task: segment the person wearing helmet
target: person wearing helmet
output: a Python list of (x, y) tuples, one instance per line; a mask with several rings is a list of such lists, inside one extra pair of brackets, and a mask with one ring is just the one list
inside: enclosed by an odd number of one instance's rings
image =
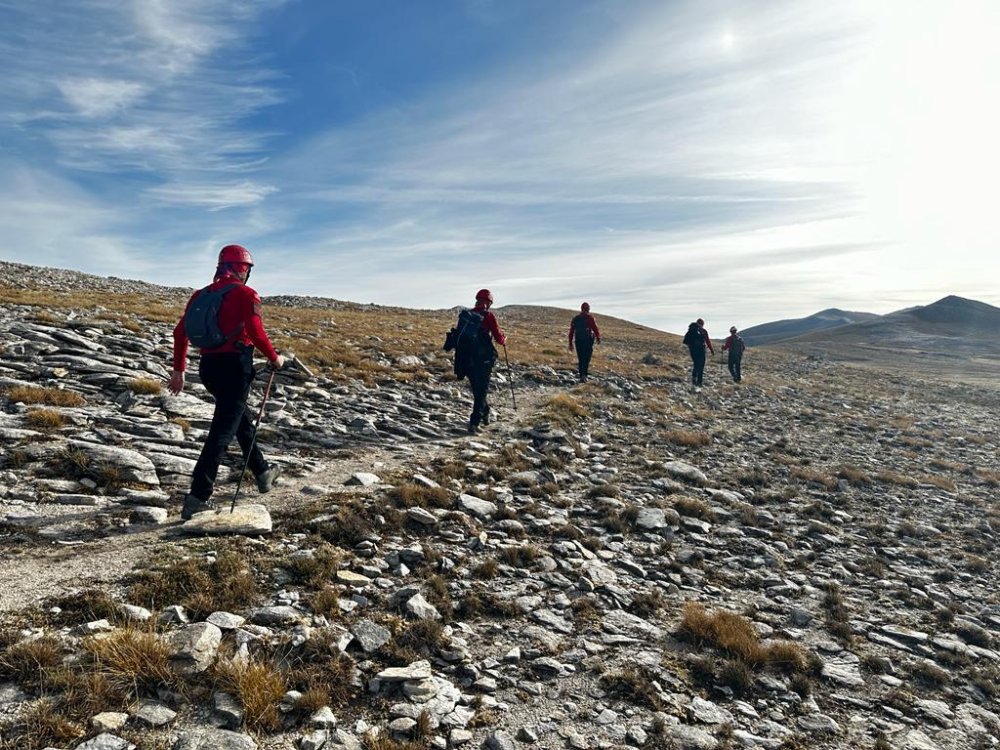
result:
[(730, 335), (725, 341), (722, 348), (722, 352), (728, 352), (728, 368), (735, 383), (740, 383), (742, 379), (741, 372), (741, 360), (746, 347), (744, 340), (738, 334), (737, 327), (733, 326), (730, 329)]
[(581, 312), (572, 319), (568, 335), (568, 351), (573, 351), (575, 342), (578, 364), (579, 382), (587, 382), (590, 363), (595, 342), (599, 344), (601, 340), (600, 333), (594, 317), (590, 312), (590, 304), (584, 301), (581, 305)]
[(181, 516), (185, 521), (194, 514), (214, 507), (211, 499), (219, 466), (234, 436), (238, 441), (248, 468), (254, 473), (260, 493), (269, 492), (280, 472), (280, 467), (269, 465), (254, 440), (254, 426), (247, 412), (247, 398), (256, 373), (252, 361), (254, 348), (259, 349), (276, 370), (285, 363), (272, 345), (262, 323), (260, 298), (255, 290), (245, 285), (255, 262), (247, 249), (239, 245), (227, 245), (221, 249), (213, 282), (208, 287), (193, 294), (173, 332), (173, 370), (167, 387), (175, 396), (184, 389), (188, 342), (187, 314), (195, 299), (205, 291), (222, 294), (216, 319), (219, 330), (226, 340), (219, 346), (200, 349), (199, 375), (202, 383), (214, 398), (215, 404), (211, 425), (193, 472), (190, 490), (184, 500)]
[(692, 360), (692, 386), (697, 387), (702, 386), (706, 358), (705, 347), (714, 354), (710, 337), (704, 327), (704, 320), (700, 318), (690, 324), (688, 330), (683, 339), (683, 344), (687, 346)]
[(478, 432), (480, 424), (487, 425), (491, 422), (490, 407), (487, 400), (492, 370), (498, 356), (494, 343), (505, 346), (506, 338), (499, 325), (495, 316), (490, 310), (494, 300), (493, 296), (489, 289), (480, 289), (476, 295), (473, 311), (483, 318), (479, 328), (478, 344), (470, 354), (467, 363), (467, 374), (473, 396), (473, 407), (468, 426), (469, 435)]

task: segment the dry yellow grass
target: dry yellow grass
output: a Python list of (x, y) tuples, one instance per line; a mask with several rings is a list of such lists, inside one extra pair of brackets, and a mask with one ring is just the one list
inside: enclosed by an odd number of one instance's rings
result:
[(661, 434), (665, 441), (683, 447), (702, 447), (710, 444), (712, 440), (710, 433), (702, 431), (678, 429), (670, 429)]
[[(456, 314), (449, 310), (415, 310), (337, 302), (335, 307), (289, 307), (264, 300), (263, 317), (271, 338), (280, 350), (294, 352), (309, 368), (334, 379), (352, 378), (372, 382), (450, 376), (453, 360), (441, 350), (446, 331), (455, 324)], [(595, 353), (592, 371), (661, 376), (681, 374), (683, 355), (676, 336), (611, 317), (597, 315), (604, 342)], [(575, 370), (576, 356), (566, 350), (566, 331), (575, 311), (552, 308), (499, 307), (493, 310), (508, 338), (507, 353), (513, 366), (546, 365), (565, 370)], [(133, 329), (142, 327), (134, 321), (173, 325), (179, 319), (188, 294), (157, 292), (149, 295), (123, 294), (115, 296), (115, 310), (103, 316)], [(2, 287), (0, 291), (10, 303), (36, 306), (43, 310), (88, 310), (107, 305), (107, 294), (99, 291), (36, 291)], [(418, 355), (427, 365), (400, 367), (394, 362), (404, 355)], [(663, 364), (643, 365), (643, 356), (652, 351)], [(505, 355), (501, 348), (501, 368)]]
[(13, 402), (19, 402), (27, 404), (42, 404), (50, 406), (76, 407), (84, 405), (86, 401), (81, 395), (73, 391), (54, 388), (27, 386), (16, 386), (3, 390), (4, 395)]
[(837, 486), (837, 479), (823, 472), (808, 467), (796, 466), (791, 469), (790, 474), (791, 477), (802, 480), (808, 483), (818, 484), (829, 489)]
[(847, 465), (843, 465), (838, 469), (837, 476), (845, 480), (854, 485), (862, 485), (870, 483), (871, 480), (867, 473), (856, 467)]
[(777, 642), (765, 645), (761, 643), (759, 635), (748, 618), (723, 610), (707, 611), (703, 605), (695, 602), (687, 602), (684, 607), (682, 619), (678, 633), (683, 638), (695, 643), (709, 645), (755, 668), (765, 668), (792, 673), (802, 673), (808, 668), (808, 661), (802, 648), (792, 642)]
[(161, 381), (155, 378), (141, 377), (128, 380), (127, 385), (129, 390), (136, 394), (151, 395), (160, 393), (163, 389), (163, 385)]
[(46, 431), (55, 430), (65, 425), (65, 418), (59, 411), (52, 409), (31, 409), (25, 415), (25, 421), (28, 426), (34, 429)]
[(279, 704), (288, 688), (284, 675), (272, 665), (266, 663), (251, 661), (247, 662), (229, 660), (217, 662), (214, 672), (221, 688), (233, 694), (240, 700), (245, 712), (245, 724), (249, 729), (257, 731), (275, 731), (281, 727), (281, 715)]
[(153, 696), (158, 688), (174, 685), (175, 677), (169, 665), (169, 651), (155, 632), (129, 627), (117, 630), (105, 636), (90, 638), (85, 641), (83, 646), (92, 663), (89, 668), (105, 677), (113, 687), (137, 697), (149, 694)]
[(911, 476), (902, 474), (891, 470), (881, 470), (876, 475), (876, 479), (885, 483), (899, 486), (910, 487), (917, 487), (918, 481)]
[(455, 505), (451, 493), (440, 487), (432, 488), (424, 485), (408, 482), (395, 487), (389, 492), (389, 496), (399, 508), (409, 508), (413, 507), (449, 509)]

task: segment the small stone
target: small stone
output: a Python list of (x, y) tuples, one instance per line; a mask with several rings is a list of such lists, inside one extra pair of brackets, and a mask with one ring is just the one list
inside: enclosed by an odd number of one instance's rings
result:
[(357, 472), (344, 482), (346, 486), (355, 486), (368, 487), (380, 483), (381, 479), (375, 474), (363, 472)]
[(272, 533), (272, 521), (266, 506), (259, 504), (238, 505), (231, 513), (228, 508), (198, 513), (181, 525), (181, 532), (192, 535), (232, 535), (255, 536)]
[(272, 606), (257, 609), (251, 612), (250, 619), (254, 624), (268, 626), (278, 626), (292, 624), (298, 622), (303, 619), (303, 613), (291, 606)]
[(816, 734), (840, 734), (842, 730), (835, 720), (830, 717), (823, 714), (812, 714), (798, 717), (797, 724), (804, 731)]
[(171, 656), (171, 666), (180, 673), (188, 675), (201, 673), (207, 670), (214, 660), (222, 638), (222, 633), (217, 627), (209, 623), (197, 623), (182, 628), (168, 635), (166, 640)]
[(301, 738), (298, 743), (299, 750), (321, 750), (327, 745), (328, 737), (328, 732), (324, 730), (317, 730)]
[(366, 576), (349, 570), (338, 570), (336, 573), (336, 578), (338, 582), (349, 586), (361, 587), (365, 587), (371, 584), (372, 580)]
[(91, 728), (99, 732), (113, 732), (122, 728), (129, 721), (129, 714), (120, 712), (103, 712), (91, 717), (90, 722)]
[(405, 608), (408, 613), (414, 617), (421, 620), (441, 620), (441, 615), (435, 607), (425, 600), (422, 594), (418, 593), (409, 599), (406, 603)]
[(429, 661), (425, 660), (421, 660), (412, 663), (406, 667), (396, 667), (383, 670), (377, 674), (377, 679), (386, 683), (414, 681), (419, 680), (424, 680), (432, 677), (432, 669)]
[(485, 742), (485, 747), (489, 750), (517, 750), (517, 746), (514, 738), (508, 733), (502, 730), (498, 730), (491, 733), (487, 738)]
[(91, 739), (76, 746), (76, 750), (135, 750), (136, 746), (121, 738), (109, 733), (102, 733)]
[(203, 728), (179, 734), (172, 750), (257, 750), (258, 746), (256, 742), (248, 736), (239, 733), (218, 729)]
[(389, 630), (369, 620), (362, 620), (354, 625), (351, 631), (356, 641), (365, 653), (372, 653), (380, 648), (391, 640), (392, 635)]
[(133, 715), (137, 720), (151, 727), (161, 727), (171, 723), (176, 719), (177, 713), (162, 703), (155, 701), (143, 701)]
[(328, 729), (333, 728), (337, 725), (338, 721), (331, 708), (327, 706), (324, 706), (311, 715), (309, 722), (310, 726)]
[(247, 621), (245, 617), (220, 610), (209, 615), (205, 620), (224, 631), (237, 629)]

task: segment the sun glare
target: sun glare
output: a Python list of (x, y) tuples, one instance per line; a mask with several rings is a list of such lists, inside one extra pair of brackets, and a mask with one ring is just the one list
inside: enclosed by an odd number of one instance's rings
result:
[(1000, 8), (992, 2), (969, 2), (953, 4), (914, 3), (904, 12), (890, 12), (887, 4), (865, 4), (869, 23), (862, 54), (843, 75), (836, 93), (824, 106), (835, 159), (856, 168), (855, 176), (872, 234), (900, 244), (912, 260), (917, 253), (943, 257), (959, 251), (969, 260), (986, 259), (989, 248), (999, 237), (991, 205), (1000, 164), (996, 135), (1000, 130), (1000, 111), (994, 97), (1000, 83), (1000, 60), (995, 53), (995, 36), (1000, 30)]

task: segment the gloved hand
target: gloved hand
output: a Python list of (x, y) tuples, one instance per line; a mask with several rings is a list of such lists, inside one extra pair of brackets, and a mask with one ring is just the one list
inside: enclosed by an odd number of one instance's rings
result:
[(273, 370), (280, 370), (284, 366), (285, 362), (283, 355), (278, 354), (276, 359), (270, 362), (269, 363), (269, 367)]

